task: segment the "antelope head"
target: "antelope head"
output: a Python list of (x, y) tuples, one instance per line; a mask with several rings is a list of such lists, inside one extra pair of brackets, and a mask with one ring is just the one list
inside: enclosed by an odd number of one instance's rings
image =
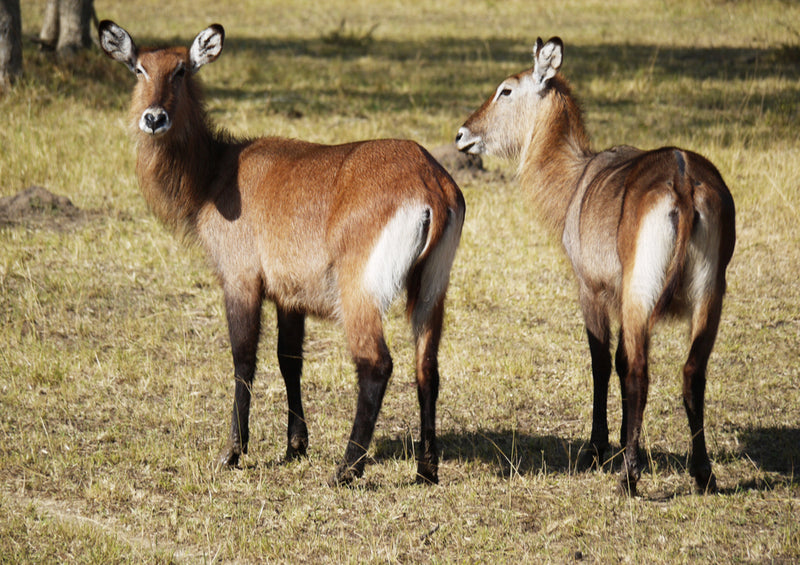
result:
[(562, 62), (563, 44), (560, 38), (555, 37), (544, 43), (539, 37), (533, 48), (534, 68), (508, 77), (497, 87), (493, 95), (486, 100), (481, 107), (472, 114), (458, 131), (456, 141), (458, 149), (464, 152), (474, 154), (486, 154), (509, 158), (518, 157), (535, 128), (538, 111), (548, 91), (550, 80), (557, 74)]
[(169, 132), (177, 118), (190, 119), (180, 114), (189, 112), (196, 98), (191, 76), (204, 65), (217, 59), (222, 50), (224, 39), (224, 28), (218, 24), (213, 24), (196, 36), (190, 48), (176, 47), (165, 49), (139, 49), (127, 31), (111, 21), (105, 20), (99, 24), (99, 36), (101, 48), (111, 58), (124, 64), (136, 75), (138, 80), (133, 96), (133, 105), (136, 123), (141, 131), (153, 137), (161, 136)]

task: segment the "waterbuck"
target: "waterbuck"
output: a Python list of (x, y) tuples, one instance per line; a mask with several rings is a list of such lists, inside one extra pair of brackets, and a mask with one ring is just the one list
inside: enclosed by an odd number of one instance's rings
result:
[(223, 47), (224, 29), (214, 24), (198, 34), (190, 46), (140, 50), (126, 31), (109, 20), (99, 24), (100, 45), (111, 58), (123, 63), (138, 77), (129, 111), (137, 145), (136, 169), (141, 190), (154, 214), (175, 232), (202, 246), (222, 286), (234, 365), (235, 392), (230, 435), (217, 464), (233, 466), (248, 449), (250, 401), (260, 332), (262, 303), (266, 298), (276, 304), (278, 332), (277, 354), (288, 397), (287, 460), (307, 453), (308, 433), (300, 393), (305, 319), (308, 314), (341, 322), (357, 373), (359, 390), (354, 423), (344, 457), (333, 478), (336, 484), (348, 484), (363, 474), (365, 458), (392, 369), (392, 360), (383, 336), (382, 316), (403, 287), (407, 292), (407, 309), (415, 341), (417, 387), (421, 416), (421, 444), (417, 468), (418, 482), (438, 482), (438, 453), (435, 429), (435, 412), (439, 383), (437, 354), (442, 330), (445, 296), (465, 214), (464, 198), (451, 176), (420, 146), (412, 141), (376, 140), (330, 146), (280, 138), (236, 139), (214, 129), (208, 117), (196, 71), (217, 59)]
[(626, 493), (635, 494), (642, 467), (639, 444), (648, 387), (648, 347), (653, 325), (668, 314), (690, 319), (691, 347), (683, 371), (683, 398), (692, 437), (690, 471), (701, 491), (715, 491), (716, 483), (705, 445), (703, 412), (707, 362), (716, 338), (726, 285), (725, 272), (735, 245), (735, 210), (731, 195), (715, 166), (699, 154), (671, 146), (649, 151), (621, 145), (601, 152), (592, 150), (580, 109), (565, 78), (558, 73), (563, 57), (563, 42), (555, 37), (545, 43), (538, 39), (533, 49), (534, 68), (504, 79), (489, 99), (460, 127), (455, 141), (462, 151), (477, 154), (484, 153), (519, 159), (519, 177), (544, 221), (560, 239), (579, 282), (579, 296), (591, 350), (594, 393), (590, 455), (601, 466), (608, 446), (607, 398), (612, 362), (610, 350), (610, 321), (617, 319), (620, 327), (615, 362), (620, 381), (622, 401), (621, 445), (624, 449), (624, 464), (619, 484)]

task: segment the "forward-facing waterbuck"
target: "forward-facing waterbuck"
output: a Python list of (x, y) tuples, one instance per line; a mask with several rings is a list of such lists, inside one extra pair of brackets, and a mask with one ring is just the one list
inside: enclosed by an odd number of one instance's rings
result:
[(418, 455), (417, 481), (438, 482), (438, 453), (435, 430), (435, 412), (439, 383), (437, 357), (443, 321), (445, 296), (466, 210), (461, 192), (447, 172), (416, 142), (396, 140), (374, 140), (331, 146), (273, 137), (241, 140), (215, 130), (205, 110), (201, 87), (195, 74), (204, 65), (217, 59), (223, 47), (224, 29), (214, 24), (198, 34), (190, 46), (140, 50), (126, 31), (109, 20), (99, 24), (100, 45), (111, 58), (123, 63), (138, 77), (129, 111), (137, 145), (136, 171), (143, 195), (156, 216), (173, 231), (198, 243), (205, 250), (222, 286), (234, 365), (235, 392), (230, 435), (217, 463), (234, 466), (248, 447), (251, 388), (255, 371), (263, 299), (276, 304), (278, 332), (277, 354), (288, 397), (287, 459), (305, 454), (309, 438), (300, 393), (305, 317), (310, 314), (342, 323), (358, 377), (358, 399), (352, 433), (334, 479), (339, 485), (351, 482), (363, 473), (365, 458), (392, 369), (392, 360), (383, 336), (382, 317), (400, 290), (407, 290), (407, 309), (415, 341), (417, 387), (421, 416), (421, 448)]
[(534, 68), (504, 79), (489, 99), (460, 127), (455, 141), (462, 152), (491, 154), (519, 159), (519, 177), (545, 221), (560, 238), (579, 282), (579, 295), (591, 352), (594, 392), (590, 455), (601, 465), (608, 446), (607, 398), (612, 362), (610, 350), (610, 321), (618, 319), (620, 326), (615, 363), (622, 391), (622, 423), (620, 439), (625, 461), (619, 485), (633, 495), (641, 472), (639, 442), (648, 389), (648, 346), (653, 324), (668, 314), (690, 319), (692, 344), (683, 371), (683, 398), (692, 436), (690, 471), (701, 491), (715, 491), (716, 483), (705, 445), (703, 413), (707, 362), (716, 337), (726, 285), (725, 272), (735, 246), (735, 215), (733, 199), (715, 166), (697, 153), (671, 147), (648, 151), (621, 145), (598, 153), (591, 148), (580, 110), (565, 79), (559, 74), (564, 46), (558, 37), (544, 43), (539, 38), (533, 50)]

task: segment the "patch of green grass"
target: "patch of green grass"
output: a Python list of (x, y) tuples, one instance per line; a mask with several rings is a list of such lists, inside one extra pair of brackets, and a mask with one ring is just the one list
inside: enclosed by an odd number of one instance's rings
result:
[[(201, 253), (175, 241), (149, 214), (136, 185), (126, 106), (134, 79), (124, 67), (93, 51), (65, 64), (25, 44), (25, 78), (0, 99), (0, 195), (11, 195), (35, 183), (67, 197), (86, 214), (70, 221), (40, 220), (0, 224), (0, 561), (7, 562), (519, 562), (796, 562), (800, 557), (798, 464), (800, 460), (800, 287), (797, 280), (800, 196), (797, 33), (787, 22), (800, 21), (800, 6), (784, 2), (602, 2), (575, 0), (560, 3), (457, 1), (429, 3), (243, 2), (227, 5), (198, 1), (118, 3), (95, 0), (98, 16), (116, 20), (142, 43), (188, 42), (214, 20), (227, 28), (225, 52), (202, 72), (212, 118), (237, 135), (275, 134), (329, 143), (375, 137), (409, 137), (431, 147), (451, 141), (458, 127), (505, 75), (527, 68), (535, 36), (560, 35), (566, 43), (564, 70), (582, 101), (595, 146), (682, 144), (714, 160), (736, 198), (738, 239), (719, 336), (708, 373), (706, 435), (722, 494), (697, 497), (686, 470), (689, 432), (682, 406), (680, 372), (686, 349), (686, 328), (666, 325), (657, 330), (652, 349), (652, 382), (644, 429), (648, 467), (641, 481), (642, 498), (622, 499), (615, 494), (615, 470), (584, 473), (575, 469), (592, 421), (590, 361), (571, 271), (558, 246), (535, 221), (507, 163), (488, 161), (488, 174), (461, 179), (468, 214), (451, 282), (441, 359), (442, 384), (438, 415), (442, 454), (441, 486), (425, 489), (412, 484), (418, 415), (409, 332), (398, 305), (387, 318), (386, 336), (396, 362), (363, 480), (350, 490), (326, 486), (345, 444), (355, 406), (356, 383), (340, 329), (324, 322), (308, 322), (303, 390), (312, 443), (307, 460), (283, 464), (287, 401), (274, 356), (276, 335), (273, 308), (266, 307), (253, 407), (250, 452), (236, 471), (214, 472), (212, 463), (224, 440), (232, 397), (231, 360), (220, 293)], [(25, 35), (36, 35), (45, 3), (38, 0), (23, 5)], [(613, 378), (608, 409), (613, 442), (620, 424), (619, 386)]]

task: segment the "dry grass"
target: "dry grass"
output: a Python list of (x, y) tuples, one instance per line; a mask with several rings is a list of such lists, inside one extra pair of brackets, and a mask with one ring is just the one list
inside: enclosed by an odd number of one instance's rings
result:
[[(520, 562), (795, 562), (800, 560), (799, 489), (795, 468), (800, 460), (800, 286), (797, 282), (800, 242), (800, 176), (798, 67), (800, 6), (785, 2), (642, 2), (443, 2), (409, 5), (395, 2), (241, 2), (222, 7), (203, 1), (117, 3), (96, 0), (99, 17), (115, 19), (144, 42), (186, 41), (213, 20), (225, 24), (228, 40), (221, 60), (203, 70), (212, 116), (236, 134), (272, 133), (327, 142), (373, 137), (411, 137), (429, 146), (443, 144), (504, 75), (527, 67), (535, 35), (560, 35), (567, 45), (564, 69), (582, 99), (597, 146), (623, 142), (650, 147), (672, 142), (703, 152), (719, 166), (737, 201), (738, 245), (729, 273), (729, 293), (708, 379), (707, 438), (722, 494), (696, 497), (686, 469), (689, 440), (678, 377), (686, 346), (684, 327), (663, 327), (655, 338), (645, 435), (649, 465), (636, 500), (616, 496), (614, 472), (577, 472), (574, 463), (590, 432), (590, 362), (570, 271), (559, 249), (533, 221), (507, 164), (491, 161), (486, 175), (461, 178), (469, 212), (452, 281), (442, 362), (439, 426), (443, 455), (440, 487), (422, 488), (411, 483), (418, 416), (407, 330), (397, 308), (387, 320), (387, 335), (396, 363), (364, 479), (353, 489), (329, 488), (326, 482), (343, 450), (355, 405), (355, 382), (339, 328), (320, 322), (309, 323), (304, 391), (312, 441), (308, 459), (283, 465), (286, 398), (274, 358), (274, 314), (267, 308), (252, 417), (251, 450), (239, 470), (214, 473), (211, 464), (224, 436), (233, 386), (220, 293), (199, 252), (175, 242), (146, 211), (133, 174), (133, 152), (123, 124), (132, 76), (97, 52), (60, 65), (27, 45), (24, 81), (0, 99), (0, 197), (36, 184), (69, 197), (84, 213), (65, 221), (55, 210), (0, 227), (0, 562)], [(35, 35), (44, 1), (23, 5), (25, 34)], [(610, 402), (611, 429), (619, 427), (619, 389), (613, 384)]]

